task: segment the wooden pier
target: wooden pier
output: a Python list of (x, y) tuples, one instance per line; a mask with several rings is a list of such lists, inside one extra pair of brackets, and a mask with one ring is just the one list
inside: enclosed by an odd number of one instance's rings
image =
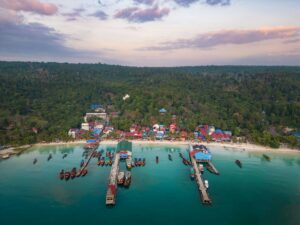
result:
[(220, 174), (218, 170), (216, 168), (210, 160), (208, 163), (207, 161), (207, 166), (210, 167), (210, 172), (215, 173), (213, 174), (219, 175)]
[[(196, 182), (198, 186), (199, 191), (201, 195), (203, 205), (204, 204), (211, 204), (212, 202), (208, 194), (207, 189), (204, 183), (201, 172), (199, 170), (199, 166), (198, 168), (197, 163), (195, 159), (196, 158), (191, 157), (192, 166), (193, 166), (195, 172), (195, 176)], [(190, 149), (192, 149), (192, 146), (190, 146)]]
[(116, 153), (114, 161), (112, 165), (111, 171), (109, 176), (109, 180), (107, 192), (106, 197), (106, 205), (115, 205), (116, 200), (117, 188), (117, 178), (119, 171), (119, 167), (120, 157), (119, 153)]

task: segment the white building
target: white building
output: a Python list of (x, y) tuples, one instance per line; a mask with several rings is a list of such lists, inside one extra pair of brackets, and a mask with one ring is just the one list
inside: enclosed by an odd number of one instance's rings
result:
[(85, 118), (84, 116), (84, 121), (87, 122), (88, 120), (88, 118), (94, 117), (99, 118), (105, 120), (107, 119), (107, 113), (86, 113)]
[(82, 123), (81, 126), (82, 131), (83, 130), (87, 130), (88, 132), (89, 128), (89, 124), (87, 123)]

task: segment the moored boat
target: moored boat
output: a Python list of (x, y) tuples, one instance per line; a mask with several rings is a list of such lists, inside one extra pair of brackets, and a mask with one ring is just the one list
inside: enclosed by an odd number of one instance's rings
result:
[(63, 180), (65, 176), (64, 170), (61, 170), (60, 175), (59, 175), (61, 180)]
[(159, 162), (159, 158), (160, 157), (156, 156), (156, 161), (157, 165)]
[(208, 190), (209, 186), (208, 180), (205, 180), (204, 183), (206, 188), (207, 188)]
[(125, 179), (125, 172), (124, 171), (120, 171), (118, 174), (117, 179), (117, 184), (122, 185), (124, 183)]
[(52, 154), (50, 153), (47, 159), (48, 161), (52, 159)]
[(268, 161), (272, 160), (271, 159), (268, 155), (264, 154), (263, 153), (263, 157)]
[(190, 175), (191, 179), (194, 179), (195, 177), (195, 172), (193, 168), (190, 168)]
[(241, 168), (242, 168), (242, 164), (240, 160), (235, 160), (235, 163)]
[(68, 154), (64, 154), (62, 158), (63, 158), (63, 159), (67, 157)]
[(171, 162), (172, 161), (172, 157), (171, 154), (168, 154), (168, 158)]
[(69, 172), (65, 172), (64, 176), (65, 174), (64, 178), (65, 176), (65, 180), (69, 180), (70, 176), (71, 178), (71, 173)]
[(88, 170), (87, 169), (83, 169), (81, 172), (81, 176), (85, 176), (88, 172)]
[(132, 162), (131, 157), (128, 157), (126, 160), (126, 165), (127, 169), (131, 169), (132, 167)]
[(35, 158), (34, 157), (33, 164), (36, 164), (37, 162), (37, 158)]
[(71, 172), (71, 176), (70, 174), (72, 180), (73, 179), (75, 178), (77, 173), (76, 172), (76, 168), (74, 167)]
[(204, 172), (204, 168), (203, 164), (199, 164), (199, 169), (202, 174)]
[(125, 175), (124, 186), (127, 187), (131, 184), (131, 172), (127, 171), (126, 171)]
[(80, 165), (80, 167), (83, 167), (84, 165), (84, 160), (82, 158)]

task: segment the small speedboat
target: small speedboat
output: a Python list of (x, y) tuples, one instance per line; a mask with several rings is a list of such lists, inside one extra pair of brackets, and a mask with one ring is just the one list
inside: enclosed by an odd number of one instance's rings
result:
[(11, 157), (10, 156), (9, 154), (5, 154), (4, 155), (3, 154), (1, 158), (3, 159), (7, 159)]
[(202, 174), (204, 172), (204, 168), (203, 164), (199, 164), (199, 169)]
[(36, 164), (37, 162), (37, 158), (35, 158), (34, 157), (33, 164)]
[(206, 188), (208, 189), (209, 187), (208, 179), (207, 181), (206, 179), (204, 183)]
[(240, 160), (235, 160), (235, 163), (241, 168), (242, 168), (242, 164)]

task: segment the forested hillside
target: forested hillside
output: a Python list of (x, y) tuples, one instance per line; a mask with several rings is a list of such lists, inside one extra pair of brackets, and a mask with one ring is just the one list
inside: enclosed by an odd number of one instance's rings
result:
[[(168, 123), (172, 114), (177, 114), (177, 122), (180, 127), (192, 132), (198, 124), (208, 123), (224, 129), (232, 130), (235, 136), (246, 136), (250, 141), (276, 147), (282, 142), (295, 146), (300, 144), (295, 136), (283, 134), (283, 129), (288, 127), (300, 130), (300, 67), (189, 67), (167, 68), (142, 68), (115, 66), (99, 64), (71, 64), (0, 62), (0, 144), (21, 144), (67, 138), (67, 132), (70, 127), (80, 127), (83, 114), (88, 110), (91, 102), (98, 102), (108, 107), (108, 112), (117, 110), (121, 113), (119, 118), (112, 121), (113, 125), (119, 129), (128, 129), (132, 123), (138, 123), (142, 125), (150, 125), (154, 122), (163, 122)], [(168, 109), (168, 113), (162, 120), (158, 113), (158, 109), (163, 107)], [(122, 98), (125, 94), (129, 94), (130, 98), (124, 102)], [(33, 127), (38, 129), (37, 135), (32, 131)]]

